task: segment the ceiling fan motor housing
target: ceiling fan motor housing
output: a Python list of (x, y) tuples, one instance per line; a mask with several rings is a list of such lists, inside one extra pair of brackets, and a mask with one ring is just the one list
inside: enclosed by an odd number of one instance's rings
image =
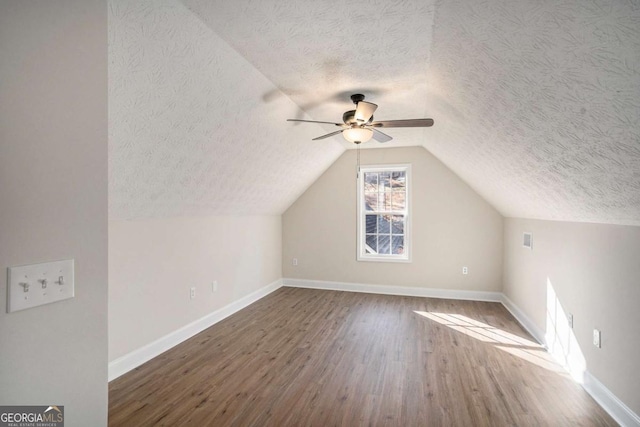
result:
[(346, 111), (343, 115), (343, 122), (348, 125), (356, 123), (355, 116), (355, 110), (348, 110), (350, 111)]
[(343, 121), (346, 125), (350, 125), (359, 124), (359, 125), (368, 124), (372, 122), (374, 118), (375, 117), (371, 116), (367, 123), (357, 123), (357, 121), (355, 118), (355, 114), (356, 110), (348, 110), (350, 111), (346, 111), (343, 115)]

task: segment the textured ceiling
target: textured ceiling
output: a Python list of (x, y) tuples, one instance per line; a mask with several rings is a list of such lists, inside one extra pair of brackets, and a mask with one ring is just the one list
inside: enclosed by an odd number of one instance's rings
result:
[(230, 47), (179, 2), (170, 0), (136, 1), (109, 1), (109, 209), (111, 219), (123, 219), (222, 214), (280, 214), (345, 150), (338, 142), (331, 140), (319, 144), (306, 142), (309, 131), (320, 133), (324, 130), (314, 123), (307, 128), (286, 126), (285, 118), (299, 113), (299, 108), (285, 96), (277, 96), (279, 90), (239, 54)]
[(437, 126), (425, 146), (488, 200), (506, 216), (560, 220), (640, 225), (640, 1), (509, 1), (444, 1), (437, 6), (431, 66), (428, 75), (433, 112)]
[(376, 119), (434, 117), (436, 125), (428, 129), (388, 129), (394, 140), (386, 146), (422, 145), (436, 155), (506, 216), (640, 225), (640, 6), (637, 1), (463, 1), (383, 0), (340, 2), (323, 0), (293, 2), (184, 0), (143, 1), (109, 0), (110, 215), (113, 219), (184, 215), (281, 213), (348, 147), (339, 137), (313, 142), (309, 139), (334, 129), (317, 125), (286, 123), (286, 117), (339, 121), (343, 111), (352, 108), (348, 96), (360, 91), (379, 106)]
[[(421, 118), (427, 115), (427, 74), (431, 46), (434, 9), (434, 0), (352, 0), (348, 1), (324, 0), (285, 2), (270, 0), (236, 0), (232, 1), (182, 0), (189, 8), (292, 100), (316, 120), (342, 122), (342, 112), (355, 108), (349, 97), (354, 93), (364, 93), (368, 100), (379, 105), (375, 119), (384, 120), (406, 118)], [(420, 145), (424, 131), (420, 129), (395, 129), (387, 132), (396, 138), (394, 145)], [(307, 129), (307, 140), (320, 135), (313, 129)], [(348, 148), (354, 147), (339, 136), (333, 138)], [(337, 130), (330, 125), (324, 129), (330, 132)], [(373, 141), (369, 146), (381, 147)]]

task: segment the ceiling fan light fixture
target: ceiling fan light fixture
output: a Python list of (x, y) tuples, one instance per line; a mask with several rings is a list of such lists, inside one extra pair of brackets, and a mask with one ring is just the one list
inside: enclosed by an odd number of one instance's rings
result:
[(373, 131), (370, 129), (362, 127), (350, 127), (352, 128), (345, 129), (342, 133), (345, 139), (350, 142), (354, 143), (358, 142), (359, 143), (363, 143), (369, 141), (373, 135)]

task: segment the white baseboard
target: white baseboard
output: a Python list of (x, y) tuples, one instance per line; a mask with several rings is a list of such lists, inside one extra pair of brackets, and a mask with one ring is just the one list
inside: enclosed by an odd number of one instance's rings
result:
[(159, 339), (127, 354), (109, 363), (108, 368), (108, 382), (113, 380), (164, 352), (242, 309), (278, 289), (282, 286), (282, 280), (280, 279), (209, 314)]
[(450, 299), (480, 301), (497, 302), (501, 302), (502, 293), (498, 292), (457, 290), (393, 286), (353, 283), (312, 280), (283, 278), (283, 286), (315, 289), (332, 290), (355, 292), (380, 294)]
[(584, 374), (584, 382), (583, 386), (588, 393), (605, 409), (614, 420), (624, 427), (640, 427), (640, 417), (629, 408), (621, 401), (608, 389), (587, 371)]
[(544, 331), (540, 330), (532, 320), (514, 303), (505, 295), (501, 293), (501, 299), (500, 301), (503, 305), (514, 317), (521, 325), (527, 332), (543, 346), (547, 347)]

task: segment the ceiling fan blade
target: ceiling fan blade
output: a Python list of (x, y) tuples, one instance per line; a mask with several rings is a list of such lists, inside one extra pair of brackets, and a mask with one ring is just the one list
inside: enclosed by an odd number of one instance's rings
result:
[(339, 131), (332, 132), (328, 134), (323, 135), (319, 137), (314, 138), (311, 140), (318, 140), (327, 138), (338, 134), (343, 132), (343, 130), (339, 130)]
[(373, 132), (373, 139), (381, 143), (384, 143), (392, 140), (393, 138), (390, 136), (374, 128), (372, 128)]
[(378, 121), (371, 123), (369, 126), (390, 128), (391, 127), (430, 127), (434, 125), (434, 120), (429, 118), (424, 119), (416, 119), (400, 120)]
[(338, 126), (343, 126), (344, 124), (332, 122), (320, 121), (307, 120), (297, 119), (287, 119), (287, 121), (300, 122), (313, 123), (330, 124)]
[(359, 101), (356, 108), (355, 112), (354, 117), (358, 122), (362, 123), (366, 123), (370, 120), (378, 106), (375, 104), (363, 101)]

